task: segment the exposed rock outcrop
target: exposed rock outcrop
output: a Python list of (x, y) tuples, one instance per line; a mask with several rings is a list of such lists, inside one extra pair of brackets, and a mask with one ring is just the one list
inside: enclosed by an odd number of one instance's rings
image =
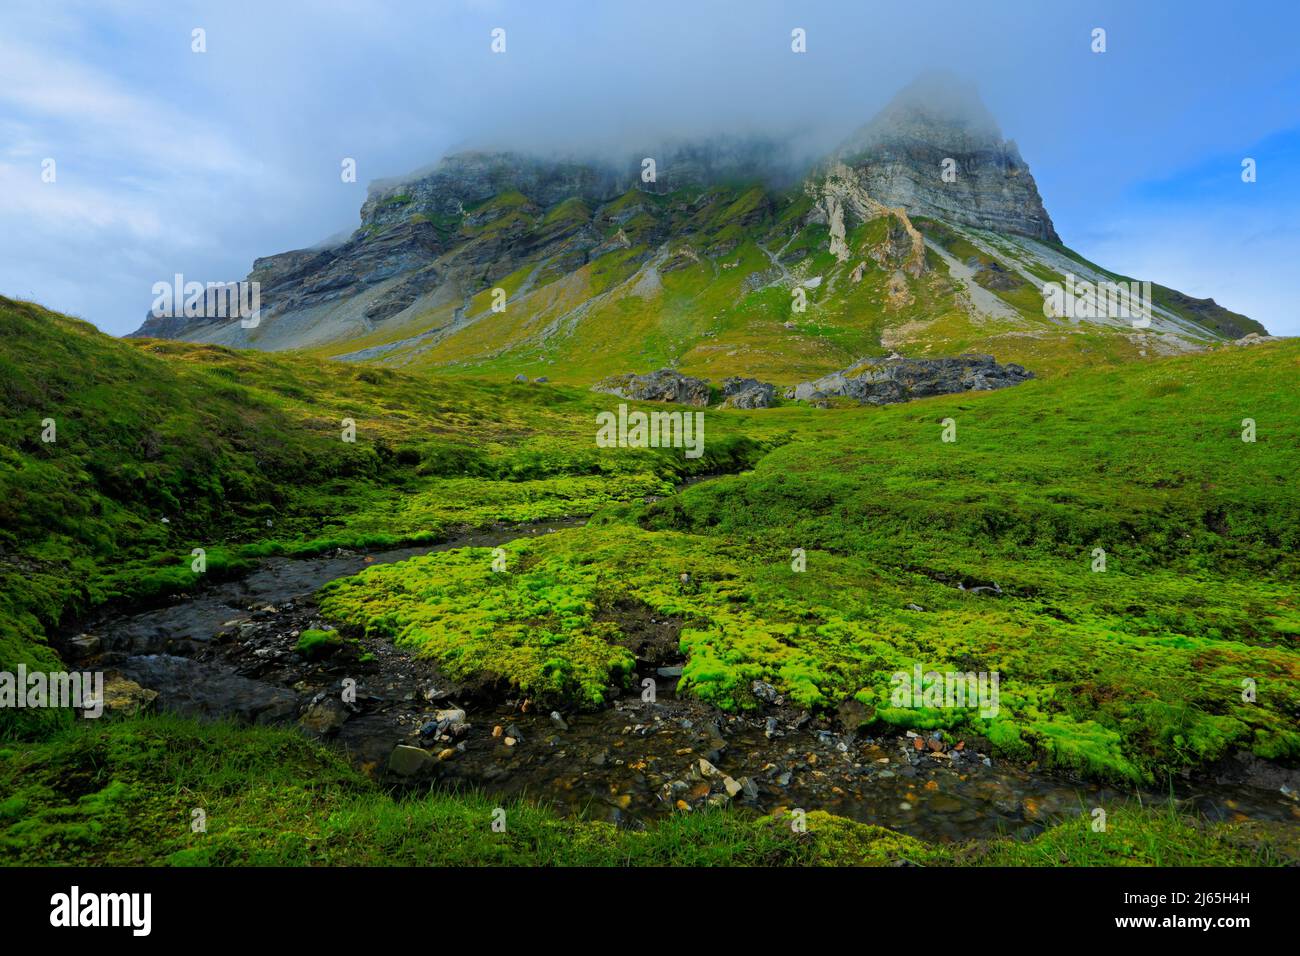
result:
[(591, 387), (592, 391), (601, 392), (636, 401), (655, 401), (698, 406), (708, 406), (710, 395), (710, 388), (707, 381), (691, 377), (669, 369), (661, 369), (644, 375), (626, 374), (609, 377), (598, 382)]
[[(850, 137), (837, 152), (838, 158), (858, 171), (863, 189), (882, 204), (904, 208), (909, 214), (931, 217), (1052, 242), (1060, 242), (1034, 180), (1014, 141), (1004, 140), (997, 124), (968, 83), (946, 73), (930, 73), (919, 78), (899, 93), (877, 117)], [(946, 168), (953, 172), (949, 182), (942, 176)]]
[(722, 384), (722, 390), (724, 398), (723, 406), (740, 409), (754, 409), (771, 407), (776, 397), (776, 386), (752, 378), (732, 377), (724, 380)]
[(787, 391), (786, 397), (804, 401), (816, 401), (832, 397), (847, 397), (867, 405), (891, 404), (942, 394), (999, 389), (1019, 384), (1032, 378), (1033, 374), (1013, 362), (1002, 366), (990, 355), (964, 355), (954, 358), (926, 359), (896, 358), (866, 358), (847, 369), (810, 382), (804, 382)]

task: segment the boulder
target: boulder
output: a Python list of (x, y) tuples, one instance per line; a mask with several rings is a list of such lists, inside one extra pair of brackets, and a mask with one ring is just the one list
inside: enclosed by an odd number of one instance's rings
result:
[(750, 378), (732, 377), (724, 380), (722, 384), (724, 399), (723, 406), (741, 409), (749, 409), (766, 408), (772, 405), (776, 396), (776, 386)]
[(669, 369), (661, 369), (644, 375), (628, 374), (609, 377), (598, 382), (591, 387), (592, 391), (605, 393), (636, 401), (655, 401), (697, 406), (705, 406), (709, 403), (710, 391), (708, 381), (688, 376)]

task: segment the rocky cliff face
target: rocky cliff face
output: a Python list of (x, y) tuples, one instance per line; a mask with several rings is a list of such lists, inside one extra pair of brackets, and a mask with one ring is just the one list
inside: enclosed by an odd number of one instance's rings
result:
[(908, 213), (1053, 242), (1060, 242), (1034, 180), (1014, 141), (1004, 140), (995, 121), (974, 92), (956, 78), (943, 74), (928, 74), (900, 92), (880, 114), (846, 141), (838, 151), (838, 159), (858, 170), (865, 190), (882, 204), (903, 207)]

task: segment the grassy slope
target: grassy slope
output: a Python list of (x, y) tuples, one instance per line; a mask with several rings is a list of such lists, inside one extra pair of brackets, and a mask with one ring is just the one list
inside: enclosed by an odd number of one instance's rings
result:
[[(891, 865), (902, 861), (931, 866), (1000, 865), (1275, 865), (1300, 861), (1296, 827), (1256, 823), (1208, 824), (1160, 809), (1114, 809), (1105, 832), (1093, 832), (1086, 816), (1058, 825), (1027, 844), (1001, 840), (945, 847), (816, 812), (807, 815), (807, 832), (796, 835), (783, 816), (762, 820), (726, 812), (683, 814), (641, 833), (576, 819), (560, 819), (526, 804), (507, 805), (504, 833), (491, 829), (496, 804), (480, 795), (415, 795), (400, 799), (381, 791), (332, 753), (289, 731), (194, 724), (170, 718), (146, 718), (123, 723), (84, 724), (40, 744), (11, 744), (0, 751), (0, 864), (155, 865), (455, 865), (610, 866), (645, 865)], [(195, 809), (206, 815), (206, 832), (192, 832)]]

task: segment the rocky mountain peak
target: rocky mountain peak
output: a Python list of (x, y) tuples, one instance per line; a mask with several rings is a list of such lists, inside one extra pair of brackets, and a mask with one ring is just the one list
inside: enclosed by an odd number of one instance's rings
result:
[(837, 149), (835, 158), (860, 170), (864, 188), (880, 203), (904, 208), (908, 213), (1060, 243), (1033, 178), (1014, 141), (1006, 140), (973, 86), (950, 73), (936, 72), (924, 74), (897, 94), (875, 118), (855, 132)]

